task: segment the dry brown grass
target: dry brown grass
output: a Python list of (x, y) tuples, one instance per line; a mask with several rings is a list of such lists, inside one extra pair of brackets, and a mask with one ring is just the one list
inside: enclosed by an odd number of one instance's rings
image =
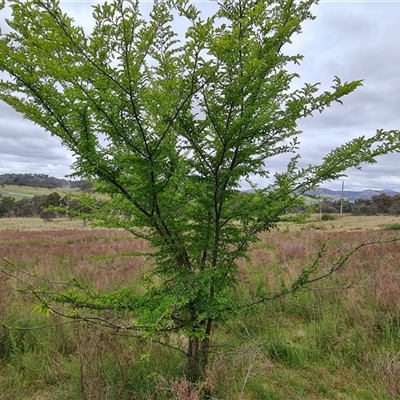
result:
[(336, 219), (329, 221), (320, 221), (319, 214), (313, 214), (309, 222), (301, 224), (285, 223), (280, 224), (279, 228), (283, 231), (287, 230), (292, 231), (305, 230), (314, 231), (319, 230), (328, 231), (343, 232), (375, 230), (379, 230), (388, 225), (393, 223), (400, 222), (399, 217), (386, 215), (372, 216), (356, 216), (344, 214), (343, 216), (336, 214), (332, 214)]
[[(312, 347), (320, 346), (331, 354), (352, 352), (350, 344), (357, 342), (359, 335), (365, 335), (373, 346), (373, 334), (382, 336), (385, 329), (395, 329), (400, 310), (400, 241), (384, 245), (376, 244), (363, 248), (350, 258), (345, 268), (326, 280), (320, 282), (304, 295), (312, 302), (304, 308), (291, 299), (272, 304), (271, 312), (266, 308), (257, 316), (249, 317), (254, 329), (263, 332), (275, 318), (282, 334), (288, 336), (289, 349), (297, 349), (297, 341), (305, 347), (314, 329), (319, 329), (316, 342)], [(50, 224), (44, 223), (45, 229), (0, 229), (0, 254), (25, 269), (50, 278), (66, 280), (76, 276), (99, 289), (108, 289), (128, 285), (139, 279), (150, 266), (145, 254), (148, 250), (146, 242), (120, 230), (85, 229), (80, 225), (80, 229), (46, 229)], [(318, 274), (328, 270), (336, 259), (362, 242), (388, 239), (397, 233), (379, 229), (393, 220), (371, 217), (345, 217), (336, 221), (314, 222), (310, 224), (324, 224), (327, 229), (314, 229), (308, 225), (290, 225), (288, 229), (262, 234), (250, 253), (250, 262), (239, 260), (239, 283), (252, 288), (262, 282), (272, 293), (281, 289), (281, 277), (289, 284), (303, 268), (311, 265), (324, 242), (329, 250), (321, 260)], [(247, 341), (228, 354), (222, 353), (210, 363), (205, 383), (212, 393), (225, 387), (222, 398), (235, 398), (250, 399), (248, 388), (253, 381), (265, 382), (264, 386), (273, 386), (272, 381), (280, 382), (276, 389), (286, 399), (294, 395), (293, 383), (301, 382), (307, 395), (299, 398), (318, 399), (320, 395), (311, 379), (319, 374), (330, 391), (326, 398), (341, 398), (333, 394), (342, 391), (344, 396), (349, 385), (357, 385), (369, 379), (353, 371), (349, 365), (343, 364), (333, 373), (322, 365), (318, 371), (313, 365), (304, 370), (282, 366), (267, 354), (264, 345), (275, 338), (265, 337), (253, 339), (253, 332), (244, 330), (244, 336)], [(112, 354), (123, 381), (128, 368), (135, 368), (139, 353), (133, 356), (131, 351), (109, 334), (91, 330), (87, 327), (76, 326), (74, 339), (69, 344), (80, 368), (81, 391), (87, 398), (96, 399), (106, 398), (109, 389), (104, 380), (98, 380), (105, 354)], [(360, 362), (372, 376), (384, 386), (392, 399), (400, 395), (398, 350), (388, 348), (378, 354), (367, 349)], [(184, 378), (165, 378), (159, 390), (175, 399), (198, 399), (199, 391)], [(12, 284), (4, 275), (0, 275), (0, 313), (24, 302), (32, 309), (31, 300), (11, 291)], [(312, 329), (317, 320), (340, 306), (340, 311), (332, 317), (332, 324)], [(56, 363), (50, 363), (52, 372), (61, 379), (69, 379), (63, 368)], [(348, 227), (364, 227), (365, 229), (338, 230), (344, 224)], [(340, 319), (342, 326), (336, 333), (335, 327)], [(375, 388), (376, 380), (367, 382)], [(359, 353), (356, 348), (354, 358)]]
[[(134, 239), (130, 234), (120, 230), (74, 230), (68, 229), (59, 231), (45, 230), (24, 231), (14, 230), (0, 230), (0, 255), (33, 274), (51, 279), (64, 281), (66, 282), (75, 277), (81, 281), (89, 283), (94, 287), (100, 289), (112, 289), (126, 285), (137, 280), (143, 273), (147, 264), (146, 254), (147, 246), (143, 239)], [(10, 290), (3, 285), (10, 279), (0, 274), (0, 307), (5, 307), (8, 302), (15, 301), (15, 295), (11, 296)], [(38, 284), (35, 279), (24, 277), (34, 284)]]
[[(393, 223), (400, 222), (399, 217), (385, 215), (377, 216), (355, 216), (344, 214), (343, 216), (332, 214), (336, 219), (331, 221), (319, 221), (319, 214), (313, 214), (308, 222), (300, 224), (288, 223), (282, 223), (278, 226), (280, 231), (316, 231), (320, 230), (341, 232), (352, 231), (379, 230), (388, 225)], [(50, 222), (46, 222), (39, 218), (0, 218), (0, 230), (26, 230), (30, 231), (35, 230), (44, 230), (48, 231), (59, 230), (91, 230), (90, 226), (84, 226), (82, 221), (78, 220), (71, 220), (63, 218), (57, 218)]]
[(50, 222), (46, 222), (40, 218), (0, 218), (0, 230), (10, 230), (33, 231), (45, 231), (64, 230), (68, 229), (75, 230), (91, 230), (90, 226), (85, 227), (82, 221), (78, 220), (71, 220), (64, 218), (57, 218)]
[[(36, 225), (32, 225), (27, 229), (4, 229), (0, 230), (0, 255), (37, 274), (54, 279), (69, 279), (76, 275), (100, 289), (117, 287), (133, 281), (140, 277), (149, 265), (144, 254), (149, 250), (144, 240), (134, 238), (126, 231), (83, 228), (72, 229), (74, 222), (66, 229), (53, 229), (53, 223), (43, 223), (44, 229), (39, 229), (40, 225), (39, 221), (35, 221)], [(371, 217), (344, 217), (334, 222), (338, 225), (330, 230), (298, 230), (299, 225), (291, 225), (289, 231), (278, 231), (262, 234), (250, 253), (251, 261), (250, 265), (244, 259), (239, 262), (239, 279), (244, 282), (250, 282), (262, 279), (270, 289), (279, 289), (282, 277), (288, 282), (292, 281), (304, 267), (311, 265), (316, 255), (325, 242), (329, 251), (321, 261), (320, 272), (329, 269), (333, 261), (362, 242), (377, 239), (385, 240), (394, 234), (388, 231), (377, 231), (382, 224), (386, 224), (393, 220)], [(400, 310), (400, 275), (399, 266), (396, 260), (400, 260), (400, 244), (396, 242), (389, 245), (372, 245), (362, 249), (350, 259), (345, 269), (337, 275), (342, 285), (363, 285), (369, 287), (368, 295), (374, 294), (374, 298), (381, 308), (396, 311)], [(356, 231), (351, 229), (344, 231), (337, 230), (340, 225), (355, 226), (355, 222), (375, 229)], [(10, 220), (2, 219), (0, 222), (11, 224)], [(329, 220), (319, 224), (333, 224)], [(64, 221), (60, 224), (67, 224), (72, 221)], [(0, 293), (5, 297), (3, 288)], [(0, 278), (4, 282), (4, 275)]]

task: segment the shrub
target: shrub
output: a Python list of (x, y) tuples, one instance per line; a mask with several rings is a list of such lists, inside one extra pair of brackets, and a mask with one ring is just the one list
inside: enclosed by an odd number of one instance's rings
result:
[(385, 230), (400, 230), (400, 223), (393, 223), (389, 225), (388, 225), (383, 228)]
[(330, 214), (324, 214), (321, 216), (321, 220), (324, 221), (331, 221), (336, 219), (336, 217)]

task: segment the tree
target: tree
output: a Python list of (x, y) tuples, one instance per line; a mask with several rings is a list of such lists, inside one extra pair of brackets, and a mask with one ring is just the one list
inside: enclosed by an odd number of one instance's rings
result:
[[(338, 204), (330, 200), (325, 200), (321, 203), (320, 208), (321, 212), (324, 213), (339, 213), (340, 211), (340, 203)], [(339, 208), (338, 206), (339, 204)]]
[[(8, 73), (11, 78), (0, 83), (0, 99), (55, 136), (76, 155), (76, 175), (94, 182), (98, 192), (108, 195), (111, 201), (93, 213), (93, 219), (104, 226), (124, 228), (148, 240), (154, 251), (151, 255), (154, 261), (147, 292), (139, 294), (128, 287), (108, 294), (92, 293), (81, 286), (62, 294), (41, 294), (47, 308), (59, 300), (77, 309), (100, 313), (102, 309), (131, 312), (131, 329), (147, 337), (171, 332), (187, 337), (188, 374), (194, 382), (200, 377), (208, 358), (211, 336), (214, 324), (249, 306), (235, 294), (237, 259), (244, 257), (259, 233), (272, 229), (283, 217), (286, 212), (302, 202), (302, 195), (322, 182), (342, 176), (347, 168), (374, 162), (375, 157), (399, 149), (399, 132), (378, 130), (371, 138), (357, 138), (330, 152), (320, 165), (299, 168), (297, 121), (323, 110), (360, 86), (361, 81), (343, 83), (335, 76), (331, 91), (319, 92), (318, 84), (306, 84), (300, 89), (292, 89), (292, 84), (298, 76), (286, 70), (287, 63), (300, 63), (302, 55), (286, 55), (283, 49), (300, 30), (303, 21), (313, 18), (310, 11), (313, 1), (217, 0), (215, 13), (206, 19), (189, 0), (155, 0), (150, 14), (146, 18), (141, 15), (139, 1), (116, 1), (93, 6), (94, 28), (89, 35), (61, 10), (56, 0), (10, 0), (13, 16), (8, 21), (11, 31), (0, 38), (0, 70)], [(275, 155), (293, 153), (285, 171), (274, 176), (274, 183), (260, 189), (254, 182), (253, 177), (268, 178), (267, 161)], [(287, 292), (296, 290), (311, 280), (312, 268), (288, 286)], [(254, 296), (253, 305), (272, 298), (261, 288)], [(240, 196), (240, 184), (250, 182), (255, 194)], [(173, 30), (173, 20), (180, 26), (187, 26), (184, 39)]]
[(393, 202), (390, 207), (388, 211), (389, 214), (392, 215), (396, 215), (396, 216), (400, 215), (400, 195), (397, 195), (393, 197)]
[(51, 210), (46, 209), (42, 209), (39, 214), (40, 218), (41, 218), (46, 222), (51, 222), (55, 217), (56, 219), (57, 214), (56, 212)]
[(13, 197), (9, 196), (2, 196), (0, 193), (0, 217), (11, 217), (13, 214), (13, 208), (15, 203), (15, 199)]
[(377, 215), (378, 211), (376, 206), (372, 204), (368, 204), (365, 203), (361, 204), (353, 211), (353, 214), (358, 215), (369, 215), (367, 216)]
[(357, 215), (376, 215), (378, 211), (377, 212), (377, 208), (374, 204), (371, 199), (356, 199), (352, 207), (352, 214)]
[(76, 187), (80, 188), (79, 189), (79, 190), (84, 191), (93, 189), (93, 185), (88, 181), (86, 180), (82, 180), (76, 183)]
[(20, 215), (23, 217), (32, 217), (33, 215), (33, 208), (31, 204), (27, 203), (20, 208)]
[(57, 217), (57, 213), (55, 209), (56, 208), (60, 206), (61, 202), (61, 196), (56, 192), (52, 192), (52, 193), (46, 196), (42, 196), (41, 198), (41, 202), (39, 208), (40, 209), (39, 216), (44, 220), (47, 222), (51, 222), (53, 219)]
[(41, 210), (40, 209), (41, 206), (45, 200), (44, 199), (48, 196), (44, 195), (36, 195), (32, 197), (30, 203), (32, 205), (33, 209), (33, 213), (34, 215), (38, 215), (39, 214)]
[(372, 201), (373, 203), (376, 207), (378, 213), (380, 213), (387, 214), (394, 200), (395, 199), (391, 196), (386, 195), (385, 193), (381, 193), (381, 194), (374, 196), (372, 196)]
[(16, 217), (25, 216), (32, 216), (32, 205), (31, 207), (31, 211), (29, 214), (28, 209), (30, 208), (25, 207), (24, 211), (28, 212), (28, 215), (22, 210), (24, 206), (30, 205), (31, 198), (26, 198), (23, 198), (14, 202), (13, 208), (14, 214)]
[(59, 211), (65, 212), (65, 217), (71, 219), (75, 218), (79, 218), (83, 220), (85, 227), (90, 214), (93, 211), (89, 208), (82, 207), (81, 201), (80, 201), (79, 197), (73, 197), (67, 193), (61, 200), (61, 205), (62, 206), (58, 207)]

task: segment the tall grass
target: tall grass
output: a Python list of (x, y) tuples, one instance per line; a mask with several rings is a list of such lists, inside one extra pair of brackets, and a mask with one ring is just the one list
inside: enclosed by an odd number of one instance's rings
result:
[[(361, 249), (340, 272), (298, 293), (247, 309), (232, 320), (220, 323), (212, 338), (213, 352), (204, 383), (214, 399), (400, 399), (400, 242), (386, 245), (374, 245)], [(198, 399), (200, 394), (182, 375), (183, 355), (168, 348), (114, 331), (103, 330), (77, 322), (68, 323), (54, 315), (47, 316), (32, 311), (34, 307), (31, 296), (17, 291), (18, 285), (6, 276), (0, 274), (0, 393), (2, 399)], [(148, 250), (143, 240), (134, 240), (124, 232), (103, 230), (18, 231), (4, 230), (0, 232), (0, 254), (30, 272), (58, 280), (66, 280), (75, 277), (99, 289), (108, 289), (140, 280), (150, 265), (144, 254)], [(361, 241), (377, 237), (388, 238), (394, 233), (387, 231), (336, 232), (292, 229), (262, 235), (250, 254), (250, 261), (240, 260), (237, 292), (242, 301), (251, 300), (251, 293), (261, 285), (272, 293), (281, 289), (283, 281), (290, 282), (304, 267), (311, 264), (323, 243), (327, 242), (330, 251), (320, 262), (320, 272), (328, 269), (332, 261)], [(37, 328), (45, 325), (53, 325), (47, 328)]]

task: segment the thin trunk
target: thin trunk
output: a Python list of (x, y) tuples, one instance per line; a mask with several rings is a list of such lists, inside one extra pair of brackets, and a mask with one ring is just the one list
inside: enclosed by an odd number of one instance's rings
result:
[(201, 377), (200, 354), (200, 340), (197, 338), (189, 338), (188, 348), (187, 355), (188, 358), (187, 363), (187, 377), (190, 382), (195, 383), (199, 381)]
[(206, 323), (205, 330), (205, 339), (193, 338), (189, 338), (187, 356), (188, 357), (187, 364), (187, 377), (192, 383), (196, 383), (200, 381), (202, 377), (204, 377), (206, 368), (208, 364), (209, 359), (210, 345), (210, 337), (212, 326), (212, 319), (208, 319)]

